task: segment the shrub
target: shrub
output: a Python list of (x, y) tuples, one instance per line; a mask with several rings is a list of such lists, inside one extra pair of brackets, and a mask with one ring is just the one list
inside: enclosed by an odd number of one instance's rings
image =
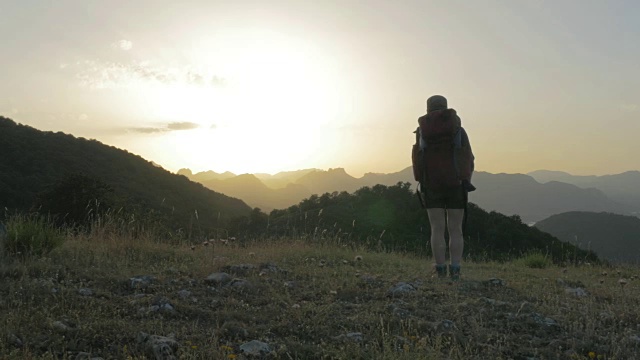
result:
[(13, 215), (7, 220), (6, 225), (7, 231), (3, 245), (4, 252), (9, 255), (24, 257), (35, 256), (41, 256), (46, 254), (63, 243), (65, 238), (61, 231), (54, 226), (52, 222), (48, 219), (38, 215)]
[(527, 267), (532, 268), (543, 269), (548, 267), (551, 265), (551, 261), (548, 256), (539, 252), (532, 252), (520, 258), (517, 262)]

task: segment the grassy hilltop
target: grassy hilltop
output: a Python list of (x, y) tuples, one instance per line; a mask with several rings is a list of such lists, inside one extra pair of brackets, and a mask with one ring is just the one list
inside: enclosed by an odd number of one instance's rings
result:
[(464, 263), (462, 280), (454, 283), (433, 278), (429, 259), (399, 252), (373, 252), (349, 243), (340, 244), (330, 240), (304, 241), (295, 239), (254, 242), (215, 241), (194, 246), (159, 243), (153, 237), (133, 239), (125, 233), (116, 234), (107, 227), (97, 227), (88, 235), (66, 235), (64, 243), (43, 257), (2, 259), (0, 270), (0, 358), (9, 359), (145, 359), (242, 359), (246, 358), (309, 359), (631, 359), (640, 352), (640, 284), (638, 268), (622, 267), (614, 268), (591, 265), (560, 267), (537, 255), (502, 263), (492, 262)]

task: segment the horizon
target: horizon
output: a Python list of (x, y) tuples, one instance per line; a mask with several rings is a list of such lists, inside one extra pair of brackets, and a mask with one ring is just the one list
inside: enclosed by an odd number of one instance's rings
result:
[[(180, 170), (273, 174), (307, 168), (342, 168), (356, 178), (368, 173), (393, 173), (408, 167), (418, 117), (425, 113), (425, 101), (429, 96), (442, 93), (459, 113), (470, 138), (479, 172), (525, 174), (542, 169), (557, 169), (577, 176), (620, 174), (633, 167), (620, 160), (640, 151), (636, 137), (640, 130), (640, 75), (636, 70), (640, 52), (636, 39), (640, 37), (640, 3), (621, 0), (610, 3), (572, 1), (514, 2), (487, 0), (480, 3), (407, 0), (401, 4), (382, 1), (301, 3), (292, 0), (220, 2), (197, 0), (179, 4), (167, 1), (91, 2), (69, 0), (55, 4), (33, 1), (1, 3), (0, 36), (5, 55), (0, 60), (5, 76), (0, 86), (0, 115), (44, 131), (58, 131), (99, 141), (139, 155), (175, 173)], [(593, 27), (593, 23), (607, 23), (608, 27)]]

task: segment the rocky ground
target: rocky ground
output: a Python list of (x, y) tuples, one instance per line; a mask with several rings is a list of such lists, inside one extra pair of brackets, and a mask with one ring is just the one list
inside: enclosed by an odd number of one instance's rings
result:
[(64, 359), (252, 359), (632, 359), (640, 356), (640, 285), (638, 268), (572, 267), (529, 268), (523, 263), (465, 263), (462, 280), (455, 282), (433, 278), (428, 260), (401, 254), (371, 253), (344, 247), (283, 242), (237, 247), (221, 244), (175, 247), (145, 243), (97, 243), (72, 239), (45, 258), (19, 262), (6, 259), (0, 271), (0, 357), (8, 359), (39, 358)]

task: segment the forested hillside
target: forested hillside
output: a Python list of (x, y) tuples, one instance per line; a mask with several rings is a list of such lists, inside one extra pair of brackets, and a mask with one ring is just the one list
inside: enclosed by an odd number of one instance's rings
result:
[[(89, 140), (58, 132), (43, 132), (0, 116), (0, 206), (10, 211), (22, 211), (35, 210), (46, 213), (51, 212), (60, 217), (68, 217), (70, 213), (80, 217), (92, 211), (120, 211), (134, 217), (136, 221), (146, 217), (175, 230), (180, 229), (202, 236), (228, 224), (229, 220), (250, 214), (250, 208), (242, 201), (213, 191), (180, 175), (173, 174), (136, 155), (120, 149), (103, 144), (95, 140)], [(84, 218), (71, 219), (82, 223)]]
[(602, 212), (568, 212), (561, 214), (555, 215), (537, 223), (536, 227), (562, 240), (576, 244), (583, 249), (590, 249), (597, 253), (600, 258), (615, 262), (622, 262), (640, 264), (640, 218)]
[[(268, 215), (254, 211), (250, 220), (243, 224), (236, 224), (233, 232), (247, 238), (259, 236), (275, 237), (304, 237), (310, 240), (331, 239), (345, 244), (364, 243), (371, 247), (382, 250), (407, 251), (430, 255), (429, 237), (430, 230), (425, 209), (421, 208), (418, 200), (409, 183), (399, 183), (394, 186), (376, 185), (372, 187), (363, 187), (353, 193), (337, 192), (311, 196), (298, 204), (282, 210), (274, 210)], [(494, 212), (486, 212), (470, 202), (465, 247), (466, 256), (475, 260), (506, 260), (532, 252), (546, 253), (555, 261), (595, 261), (596, 255), (560, 241), (549, 234), (528, 226), (517, 216), (507, 216)]]

